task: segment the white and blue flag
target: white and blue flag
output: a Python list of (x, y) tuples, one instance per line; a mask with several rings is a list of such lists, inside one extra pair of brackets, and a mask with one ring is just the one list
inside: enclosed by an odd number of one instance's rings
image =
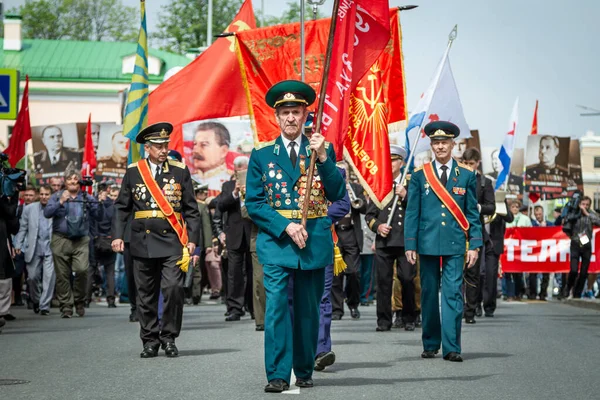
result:
[(498, 190), (507, 180), (509, 176), (515, 141), (515, 136), (518, 120), (518, 98), (517, 98), (513, 107), (508, 131), (499, 152), (500, 169), (498, 173), (498, 176), (494, 190)]

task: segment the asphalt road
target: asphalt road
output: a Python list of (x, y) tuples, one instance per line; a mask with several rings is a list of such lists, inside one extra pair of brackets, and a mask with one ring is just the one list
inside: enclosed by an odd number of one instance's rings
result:
[[(587, 399), (600, 398), (598, 375), (600, 367), (600, 312), (552, 302), (548, 303), (501, 303), (494, 319), (480, 318), (475, 326), (463, 326), (463, 364), (451, 363), (440, 359), (424, 360), (419, 357), (422, 350), (419, 329), (414, 332), (398, 331), (375, 333), (375, 307), (362, 307), (362, 319), (334, 321), (332, 334), (337, 363), (324, 372), (315, 372), (315, 388), (292, 391), (288, 394), (310, 399), (504, 399)], [(94, 304), (84, 317), (61, 321), (55, 308), (50, 317), (42, 317), (22, 308), (13, 310), (19, 320), (7, 323), (0, 337), (0, 399), (261, 399), (276, 396), (262, 392), (266, 381), (263, 365), (263, 335), (254, 331), (253, 321), (246, 317), (240, 322), (228, 323), (223, 320), (223, 305), (186, 307), (182, 334), (177, 342), (181, 355), (178, 359), (166, 359), (162, 351), (157, 359), (139, 359), (141, 345), (138, 336), (138, 325), (127, 322), (128, 308), (125, 304), (115, 310)], [(13, 381), (28, 381), (12, 385)]]

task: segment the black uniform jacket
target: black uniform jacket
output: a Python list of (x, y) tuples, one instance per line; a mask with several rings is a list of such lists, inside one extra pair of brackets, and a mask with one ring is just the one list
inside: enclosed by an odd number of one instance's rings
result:
[[(160, 209), (145, 185), (135, 162), (129, 166), (124, 177), (119, 195), (114, 207), (115, 211), (113, 219), (112, 235), (113, 239), (124, 239), (127, 224), (131, 217), (130, 230), (130, 249), (132, 256), (144, 258), (157, 258), (173, 256), (182, 254), (182, 246), (177, 235), (167, 220), (162, 218), (135, 218), (135, 212), (142, 211), (159, 211)], [(158, 178), (158, 184), (167, 199), (173, 207), (175, 213), (181, 213), (186, 224), (189, 242), (201, 246), (203, 242), (201, 235), (201, 219), (194, 193), (189, 169), (182, 163), (177, 161), (169, 160), (163, 166), (162, 174)]]
[[(387, 237), (383, 237), (377, 233), (376, 240), (376, 248), (395, 247), (405, 247), (404, 240), (404, 219), (406, 203), (406, 199), (404, 200), (397, 200), (397, 205), (390, 225), (392, 228)], [(376, 233), (379, 225), (386, 224), (391, 211), (394, 199), (393, 199), (381, 210), (373, 203), (369, 204), (365, 217), (367, 224), (372, 231)]]

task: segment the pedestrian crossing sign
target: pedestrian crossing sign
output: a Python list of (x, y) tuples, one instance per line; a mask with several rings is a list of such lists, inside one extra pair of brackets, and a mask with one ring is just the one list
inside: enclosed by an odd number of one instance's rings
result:
[(17, 119), (19, 94), (19, 72), (14, 69), (0, 69), (0, 119), (11, 120)]

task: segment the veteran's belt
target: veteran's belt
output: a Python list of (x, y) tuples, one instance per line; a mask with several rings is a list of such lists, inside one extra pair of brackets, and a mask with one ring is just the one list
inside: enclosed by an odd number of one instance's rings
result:
[[(134, 219), (147, 219), (152, 218), (167, 219), (167, 218), (163, 212), (159, 210), (146, 210), (142, 211), (136, 211), (134, 215)], [(180, 220), (181, 216), (181, 214), (176, 212), (174, 212), (176, 218)]]
[(439, 199), (451, 213), (463, 231), (467, 234), (470, 225), (465, 215), (454, 199), (442, 184), (435, 171), (432, 163), (426, 163), (423, 167), (424, 174), (428, 184)]
[[(176, 233), (181, 243), (185, 247), (188, 243), (188, 234), (184, 224), (181, 222), (179, 213), (175, 213), (172, 206), (165, 197), (158, 184), (152, 176), (150, 168), (146, 159), (138, 160), (137, 167), (143, 181), (152, 196), (156, 201), (164, 218), (168, 221)], [(146, 211), (139, 211), (135, 213), (135, 218), (137, 219), (139, 213)], [(152, 215), (153, 211), (147, 211)], [(158, 210), (156, 210), (157, 216), (158, 218)], [(146, 218), (145, 213), (142, 218)]]
[[(286, 218), (291, 219), (301, 219), (302, 217), (302, 210), (276, 210), (279, 214)], [(324, 217), (326, 216), (326, 214), (320, 215), (308, 212), (307, 219), (314, 219)]]

